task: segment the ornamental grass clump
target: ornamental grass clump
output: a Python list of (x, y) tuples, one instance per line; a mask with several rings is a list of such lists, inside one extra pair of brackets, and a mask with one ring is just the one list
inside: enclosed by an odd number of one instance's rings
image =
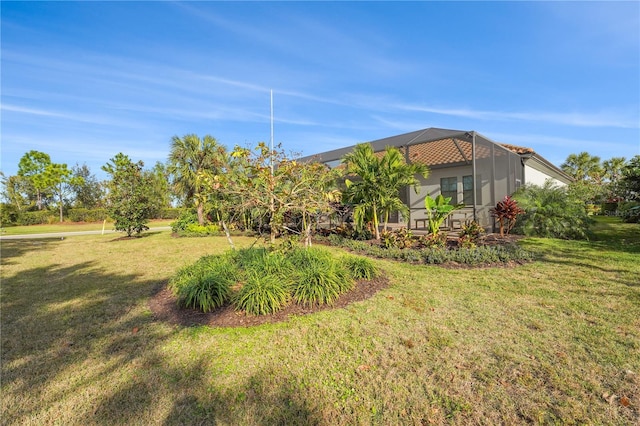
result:
[(365, 279), (370, 280), (375, 278), (379, 276), (380, 271), (370, 259), (362, 257), (349, 255), (343, 258), (343, 263), (345, 267), (350, 273), (352, 278), (357, 280), (361, 279)]
[(229, 256), (205, 256), (192, 265), (182, 268), (170, 282), (170, 286), (177, 298), (179, 305), (200, 310), (204, 312), (208, 312), (223, 305), (228, 301), (231, 294), (231, 288), (239, 277), (239, 272)]
[(287, 305), (290, 299), (290, 287), (276, 275), (264, 275), (252, 270), (247, 275), (246, 280), (234, 299), (234, 304), (237, 310), (242, 310), (253, 315), (263, 315), (272, 314), (277, 312)]

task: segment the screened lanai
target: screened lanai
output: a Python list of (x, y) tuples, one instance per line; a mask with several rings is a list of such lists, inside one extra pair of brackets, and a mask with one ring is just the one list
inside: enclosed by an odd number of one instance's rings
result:
[[(433, 128), (426, 129), (369, 142), (377, 154), (382, 155), (386, 147), (391, 146), (398, 148), (405, 156), (407, 163), (419, 162), (428, 166), (430, 171), (429, 176), (425, 179), (420, 177), (420, 185), (417, 193), (411, 188), (406, 188), (400, 196), (410, 209), (410, 217), (404, 218), (396, 214), (391, 217), (392, 222), (414, 229), (426, 228), (426, 212), (424, 201), (427, 194), (434, 197), (440, 194), (452, 198), (452, 203), (462, 203), (466, 206), (452, 216), (447, 226), (454, 228), (459, 227), (464, 223), (474, 220), (487, 229), (494, 230), (495, 224), (489, 210), (506, 195), (510, 195), (525, 182), (525, 162), (534, 157), (544, 168), (535, 166), (551, 177), (565, 178), (560, 170), (536, 154), (531, 149), (497, 143), (474, 131), (464, 131)], [(300, 160), (319, 161), (333, 167), (339, 166), (344, 155), (353, 150), (352, 146), (307, 157)]]

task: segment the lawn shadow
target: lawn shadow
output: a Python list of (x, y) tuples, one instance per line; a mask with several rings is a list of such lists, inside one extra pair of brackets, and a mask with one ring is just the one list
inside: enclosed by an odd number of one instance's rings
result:
[[(197, 396), (192, 394), (186, 395), (175, 401), (171, 411), (163, 423), (164, 426), (191, 424), (247, 424), (263, 426), (282, 425), (317, 425), (323, 423), (320, 414), (315, 412), (303, 398), (304, 392), (297, 388), (298, 384), (296, 378), (285, 372), (269, 366), (253, 374), (243, 383), (235, 387), (229, 388), (222, 393), (216, 390), (209, 390), (209, 398), (205, 401), (199, 400)], [(243, 412), (243, 418), (238, 418), (238, 412)]]
[[(151, 295), (158, 282), (141, 280), (137, 274), (112, 274), (99, 269), (94, 262), (84, 262), (66, 267), (56, 265), (27, 269), (2, 282), (2, 309), (0, 313), (2, 328), (1, 366), (3, 389), (11, 389), (10, 395), (40, 395), (37, 403), (15, 403), (10, 411), (3, 413), (4, 421), (20, 423), (46, 407), (98, 383), (107, 382), (127, 363), (146, 358), (162, 341), (162, 337), (148, 335), (141, 331), (154, 320), (148, 313), (136, 308)], [(62, 387), (53, 385), (62, 373), (75, 379), (66, 379), (68, 386)], [(90, 370), (81, 371), (83, 362), (87, 357), (95, 360)], [(129, 388), (138, 386), (136, 380), (123, 385)], [(14, 256), (22, 249), (18, 247), (14, 249)], [(140, 393), (132, 388), (131, 394)]]
[(24, 239), (6, 240), (0, 241), (0, 264), (4, 265), (15, 264), (17, 263), (13, 260), (20, 257), (29, 252), (37, 250), (42, 250), (47, 248), (52, 244), (59, 243), (62, 239), (59, 237), (55, 238)]

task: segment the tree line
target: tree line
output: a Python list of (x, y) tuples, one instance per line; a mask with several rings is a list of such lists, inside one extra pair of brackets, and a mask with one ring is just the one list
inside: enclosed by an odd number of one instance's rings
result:
[[(173, 206), (193, 208), (198, 226), (214, 223), (219, 224), (229, 237), (229, 228), (254, 228), (268, 232), (272, 242), (278, 233), (287, 231), (295, 222), (297, 231), (304, 235), (309, 243), (312, 225), (323, 215), (351, 216), (357, 230), (369, 229), (379, 239), (379, 223), (387, 221), (392, 211), (407, 215), (407, 206), (401, 201), (400, 191), (408, 186), (418, 188), (418, 176), (427, 177), (430, 169), (420, 164), (407, 164), (397, 148), (389, 147), (381, 154), (375, 154), (369, 144), (360, 144), (343, 158), (343, 166), (333, 169), (318, 163), (301, 163), (280, 148), (272, 150), (263, 143), (251, 148), (236, 146), (230, 151), (213, 137), (189, 134), (182, 137), (174, 136), (171, 140), (169, 156), (165, 163), (158, 162), (150, 169), (145, 169), (142, 161), (136, 161), (119, 152), (102, 167), (109, 177), (100, 182), (86, 164), (70, 167), (63, 163), (54, 163), (48, 154), (30, 150), (20, 159), (17, 176), (2, 176), (2, 225), (11, 224), (11, 214), (38, 211), (55, 211), (62, 222), (65, 213), (74, 209), (103, 209), (116, 223), (116, 228), (130, 235), (146, 229), (146, 222), (162, 209)], [(566, 190), (572, 199), (580, 200), (584, 206), (612, 202), (640, 200), (640, 155), (628, 161), (621, 156), (602, 161), (597, 157), (583, 152), (569, 155), (561, 168), (576, 180)]]

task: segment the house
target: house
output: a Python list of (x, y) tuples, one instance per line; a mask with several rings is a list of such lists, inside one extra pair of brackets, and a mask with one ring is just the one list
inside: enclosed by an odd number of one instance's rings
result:
[[(426, 213), (424, 201), (426, 195), (452, 197), (452, 203), (464, 203), (465, 208), (455, 213), (447, 225), (453, 228), (460, 227), (465, 222), (474, 220), (487, 229), (495, 229), (496, 223), (488, 211), (507, 195), (511, 195), (523, 184), (543, 185), (548, 178), (561, 187), (571, 182), (572, 178), (531, 149), (495, 142), (476, 132), (433, 128), (429, 128), (369, 142), (376, 152), (383, 152), (387, 146), (397, 147), (405, 156), (407, 163), (419, 162), (428, 166), (431, 171), (427, 179), (420, 177), (420, 187), (418, 193), (408, 187), (401, 196), (410, 209), (410, 218), (403, 218), (396, 214), (390, 222), (413, 228), (426, 227)], [(349, 153), (354, 147), (350, 146), (305, 157), (300, 161), (319, 161), (333, 167), (340, 165), (345, 154)]]

